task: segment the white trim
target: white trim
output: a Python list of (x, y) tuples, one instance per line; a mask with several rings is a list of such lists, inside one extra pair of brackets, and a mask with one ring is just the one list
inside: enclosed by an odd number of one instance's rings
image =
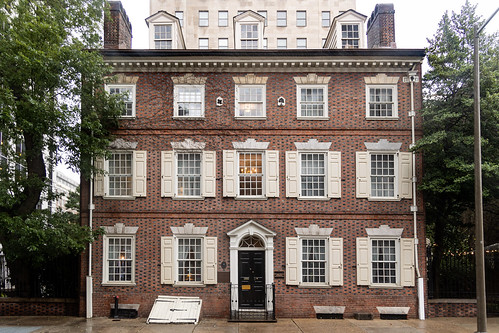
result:
[[(173, 94), (174, 98), (174, 104), (173, 102), (174, 108), (173, 117), (176, 118), (183, 118), (181, 119), (190, 118), (205, 118), (205, 85), (183, 84), (174, 84), (174, 90)], [(199, 115), (179, 115), (178, 109), (179, 99), (179, 88), (194, 88), (199, 89), (199, 93), (201, 94), (201, 109)]]
[[(383, 84), (366, 84), (366, 119), (373, 120), (392, 119), (398, 119), (398, 94), (397, 85), (387, 84), (381, 85)], [(370, 99), (371, 95), (370, 93), (370, 89), (377, 89), (375, 88), (386, 89), (391, 89), (392, 103), (392, 116), (382, 116), (370, 115)]]
[(105, 84), (105, 91), (109, 93), (111, 88), (126, 89), (131, 89), (131, 96), (129, 96), (131, 100), (132, 104), (132, 111), (131, 109), (132, 114), (130, 115), (125, 115), (121, 114), (118, 118), (135, 118), (136, 116), (136, 85), (134, 84), (118, 83), (107, 83), (109, 84)]
[[(102, 278), (102, 285), (107, 286), (126, 286), (135, 285), (135, 271), (136, 261), (135, 257), (136, 247), (136, 236), (135, 234), (137, 230), (135, 228), (135, 233), (129, 233), (107, 234), (103, 235), (103, 263), (102, 267), (103, 271)], [(119, 239), (131, 239), (131, 281), (109, 281), (109, 238)], [(110, 228), (115, 228), (117, 224), (116, 223), (115, 227), (107, 227)]]
[[(259, 118), (266, 119), (266, 84), (236, 84), (235, 89), (235, 118), (246, 119), (252, 119)], [(261, 88), (261, 101), (248, 101), (248, 103), (261, 103), (262, 107), (262, 113), (254, 116), (250, 116), (240, 115), (240, 88)]]
[[(306, 84), (307, 85), (301, 84), (296, 85), (296, 94), (297, 92), (296, 101), (297, 119), (306, 119), (310, 120), (315, 119), (323, 119), (328, 118), (328, 88), (327, 84), (322, 85), (314, 84), (316, 85)], [(323, 114), (321, 115), (311, 116), (301, 115), (301, 89), (323, 89), (323, 99), (322, 103), (323, 107)]]

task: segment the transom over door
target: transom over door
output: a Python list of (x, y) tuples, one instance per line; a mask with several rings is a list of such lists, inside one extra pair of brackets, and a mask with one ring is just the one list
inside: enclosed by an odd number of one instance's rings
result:
[(265, 308), (266, 295), (265, 292), (265, 251), (247, 251), (241, 250), (238, 252), (239, 270), (239, 291), (239, 308)]

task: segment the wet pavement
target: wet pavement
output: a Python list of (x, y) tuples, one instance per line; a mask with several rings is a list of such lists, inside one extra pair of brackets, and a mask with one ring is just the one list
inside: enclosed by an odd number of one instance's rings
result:
[[(0, 333), (66, 333), (78, 333), (82, 332), (89, 333), (133, 333), (137, 332), (150, 333), (160, 332), (165, 333), (198, 333), (202, 332), (239, 333), (313, 333), (330, 332), (353, 333), (425, 333), (429, 332), (442, 333), (471, 333), (476, 331), (476, 318), (453, 317), (449, 318), (433, 318), (422, 321), (414, 319), (404, 320), (387, 320), (321, 319), (302, 318), (298, 319), (278, 319), (276, 323), (241, 323), (229, 322), (224, 319), (203, 318), (197, 325), (191, 324), (146, 324), (146, 318), (130, 319), (122, 319), (118, 321), (108, 318), (98, 318), (88, 319), (76, 317), (0, 317)], [(499, 318), (488, 318), (488, 333), (499, 333)]]

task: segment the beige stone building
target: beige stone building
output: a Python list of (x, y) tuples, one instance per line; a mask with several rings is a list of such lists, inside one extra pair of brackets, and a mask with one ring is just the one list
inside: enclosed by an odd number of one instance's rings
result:
[(203, 0), (150, 0), (150, 17), (146, 19), (149, 26), (149, 37), (151, 49), (286, 49), (354, 48), (364, 48), (365, 24), (366, 16), (356, 12), (356, 0), (316, 0), (312, 1), (292, 0), (275, 1), (263, 0), (236, 0), (232, 1), (220, 0), (209, 1)]

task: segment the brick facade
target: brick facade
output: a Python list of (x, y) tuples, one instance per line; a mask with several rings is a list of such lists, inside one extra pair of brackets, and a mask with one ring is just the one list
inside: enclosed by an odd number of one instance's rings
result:
[(377, 4), (367, 24), (367, 32), (368, 48), (396, 48), (394, 14), (395, 12), (393, 4)]
[(104, 21), (104, 48), (109, 49), (131, 49), (132, 33), (132, 27), (120, 1), (109, 1), (109, 18)]

